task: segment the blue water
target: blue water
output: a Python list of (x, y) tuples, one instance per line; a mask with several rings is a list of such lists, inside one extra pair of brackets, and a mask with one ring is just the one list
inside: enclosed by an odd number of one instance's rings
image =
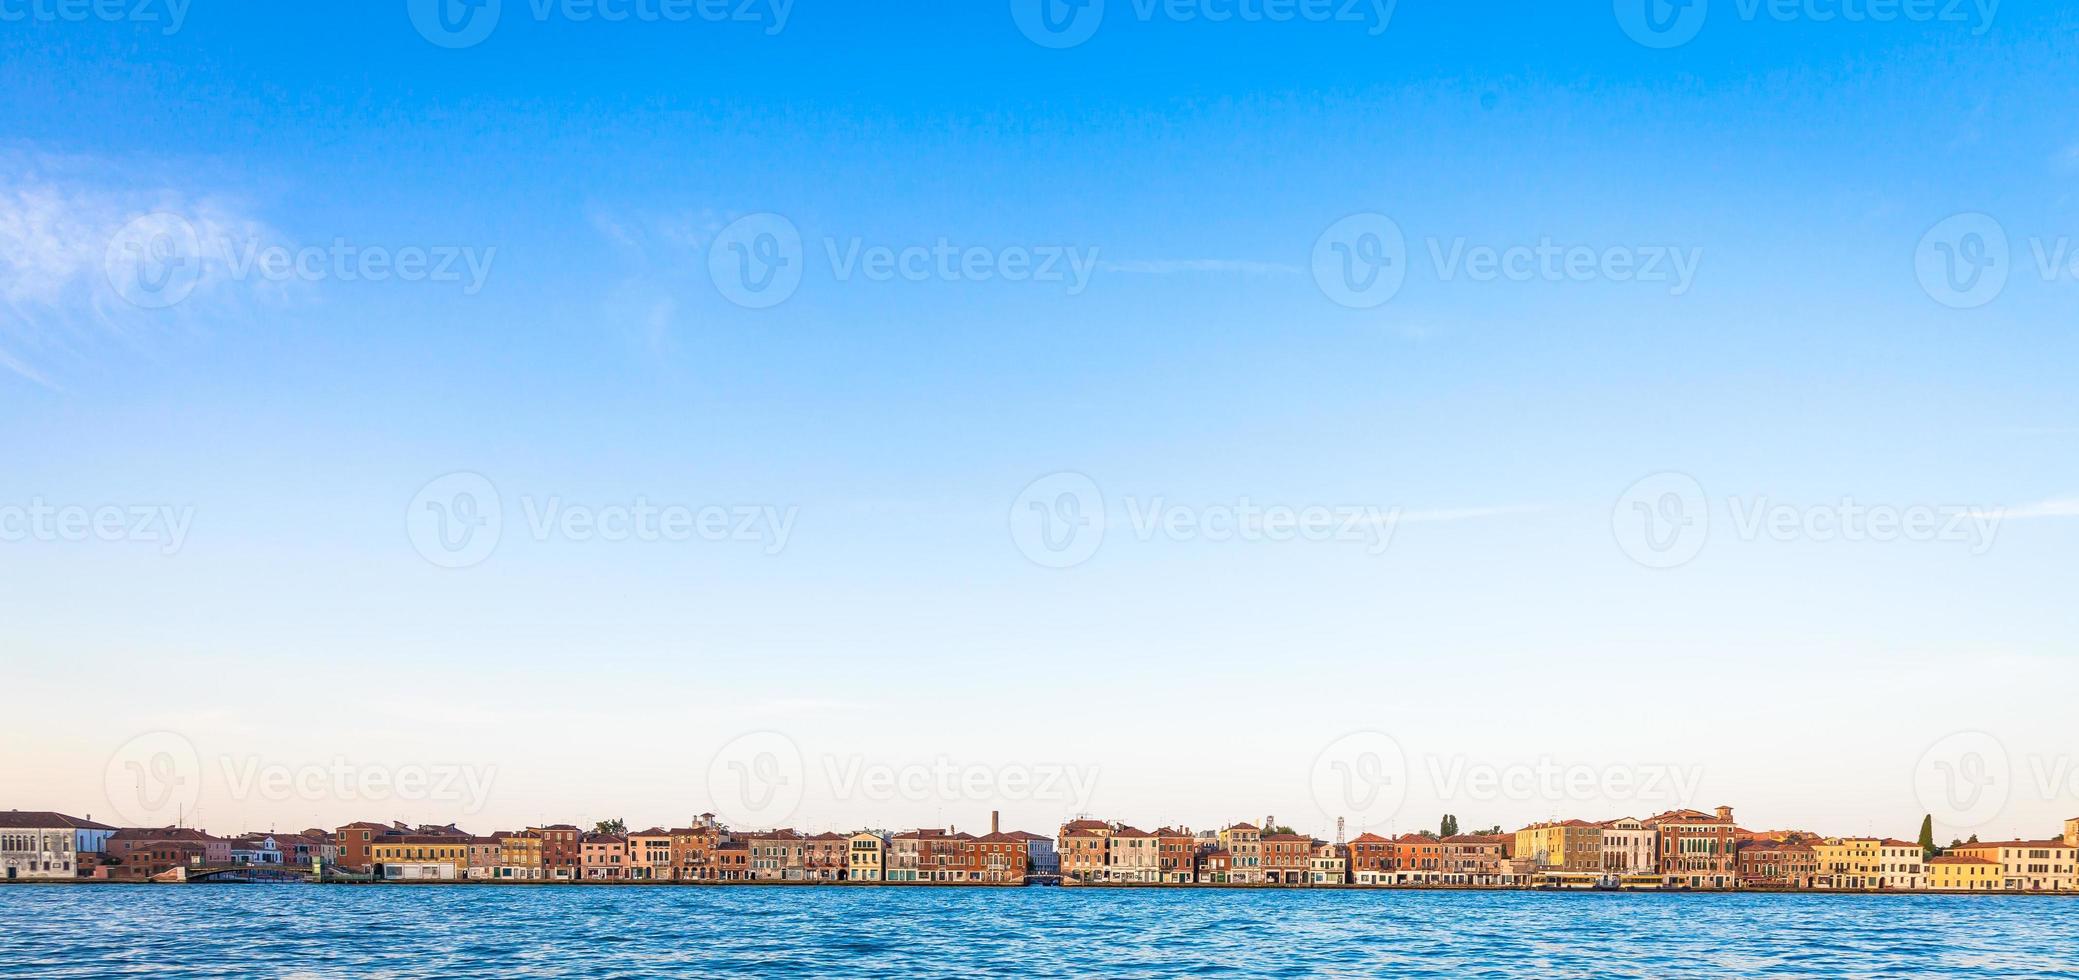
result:
[(775, 887), (193, 886), (0, 886), (0, 975), (83, 977), (148, 973), (161, 977), (507, 977), (766, 976), (1441, 977), (2079, 977), (2079, 900), (2003, 897), (1804, 896), (1301, 891)]

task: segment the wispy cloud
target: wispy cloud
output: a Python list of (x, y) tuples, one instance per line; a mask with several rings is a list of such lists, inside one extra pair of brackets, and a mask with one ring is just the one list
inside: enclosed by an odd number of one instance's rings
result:
[[(192, 323), (198, 313), (222, 313), (226, 304), (243, 304), (267, 283), (234, 284), (232, 243), (262, 244), (280, 239), (234, 201), (157, 174), (138, 178), (139, 165), (15, 148), (0, 148), (0, 369), (40, 385), (56, 387), (46, 362), (81, 357), (108, 343), (136, 346), (146, 331), (159, 332), (169, 320)], [(139, 266), (150, 263), (177, 266), (178, 310), (138, 302)]]
[(2079, 518), (2079, 498), (2067, 498), (2041, 501), (2016, 507), (1973, 512), (1981, 516), (1996, 516), (2004, 520), (2021, 520), (2067, 518)]

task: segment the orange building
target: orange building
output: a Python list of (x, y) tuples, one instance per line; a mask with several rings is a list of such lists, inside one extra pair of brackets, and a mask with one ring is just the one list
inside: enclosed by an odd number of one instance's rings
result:
[(1311, 861), (1316, 843), (1310, 836), (1291, 833), (1265, 833), (1260, 837), (1262, 859), (1263, 881), (1268, 884), (1304, 884), (1308, 882)]
[(356, 822), (339, 827), (336, 833), (337, 863), (342, 867), (366, 870), (373, 864), (372, 847), (381, 838), (396, 833), (389, 825), (370, 822)]
[(1103, 821), (1087, 819), (1076, 819), (1062, 825), (1057, 839), (1060, 858), (1060, 872), (1065, 879), (1088, 881), (1102, 880), (1107, 873), (1109, 858), (1109, 839), (1113, 832), (1112, 826)]
[(1163, 883), (1190, 883), (1196, 880), (1199, 845), (1196, 836), (1187, 828), (1163, 827), (1155, 832), (1157, 840), (1159, 881)]
[(585, 833), (579, 840), (581, 873), (584, 880), (622, 880), (629, 877), (628, 840), (623, 836), (607, 833)]
[(1395, 849), (1393, 842), (1379, 835), (1367, 832), (1352, 840), (1349, 845), (1349, 868), (1352, 882), (1362, 885), (1391, 884)]

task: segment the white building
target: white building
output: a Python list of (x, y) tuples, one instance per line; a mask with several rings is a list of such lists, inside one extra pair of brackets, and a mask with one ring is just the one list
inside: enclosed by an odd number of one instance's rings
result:
[(1111, 834), (1107, 854), (1105, 881), (1124, 883), (1159, 883), (1161, 879), (1159, 838), (1154, 834), (1129, 827), (1121, 827)]
[(8, 810), (0, 813), (0, 878), (7, 880), (38, 879), (69, 879), (79, 875), (80, 855), (105, 852), (106, 841), (116, 828), (53, 812)]
[(1602, 854), (1603, 871), (1613, 875), (1634, 875), (1657, 874), (1657, 832), (1640, 820), (1627, 817), (1602, 823)]

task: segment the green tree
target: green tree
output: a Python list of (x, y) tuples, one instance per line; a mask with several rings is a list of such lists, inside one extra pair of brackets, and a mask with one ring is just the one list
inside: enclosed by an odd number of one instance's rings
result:
[(1932, 858), (1939, 851), (1934, 842), (1934, 836), (1931, 813), (1924, 817), (1919, 834), (1918, 842), (1923, 852), (1923, 859)]
[(608, 820), (599, 821), (595, 825), (595, 833), (622, 835), (626, 833), (625, 819), (619, 817)]
[(1457, 817), (1451, 814), (1446, 814), (1442, 817), (1438, 837), (1447, 837), (1456, 836), (1459, 832), (1459, 823)]

